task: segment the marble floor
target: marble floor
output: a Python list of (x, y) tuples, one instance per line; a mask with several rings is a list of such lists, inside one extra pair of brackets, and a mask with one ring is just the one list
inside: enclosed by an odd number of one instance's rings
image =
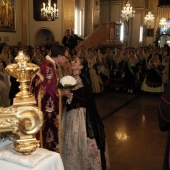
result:
[(157, 111), (158, 113), (158, 106), (160, 99), (160, 94), (147, 94), (149, 93), (132, 94), (132, 95), (121, 92), (107, 92), (95, 97), (96, 102), (99, 113), (102, 119), (105, 126), (105, 131), (109, 150), (110, 162), (111, 166), (110, 170), (161, 170), (162, 166), (164, 151), (166, 140), (167, 132), (161, 132), (159, 129)]

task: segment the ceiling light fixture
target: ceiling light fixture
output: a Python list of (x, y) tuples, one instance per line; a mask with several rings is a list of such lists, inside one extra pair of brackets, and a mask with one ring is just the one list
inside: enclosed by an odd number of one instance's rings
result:
[(128, 21), (129, 19), (130, 18), (135, 16), (135, 11), (132, 10), (132, 7), (131, 7), (129, 2), (127, 2), (126, 6), (122, 8), (124, 9), (121, 11), (121, 16), (124, 21)]
[(147, 24), (150, 28), (151, 26), (152, 21), (153, 22), (155, 18), (153, 14), (149, 11), (147, 15), (146, 13), (146, 16), (144, 18), (144, 25), (146, 25), (147, 27)]
[(45, 19), (49, 21), (54, 20), (58, 17), (58, 8), (57, 10), (56, 5), (54, 2), (54, 7), (51, 6), (51, 0), (48, 0), (48, 4), (46, 7), (45, 3), (41, 4), (43, 5), (43, 8), (41, 8), (41, 19)]

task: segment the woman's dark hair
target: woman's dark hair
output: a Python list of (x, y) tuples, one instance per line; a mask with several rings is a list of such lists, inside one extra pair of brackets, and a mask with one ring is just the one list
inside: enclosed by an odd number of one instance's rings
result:
[(80, 64), (83, 65), (84, 65), (85, 59), (83, 57), (79, 57), (80, 61)]
[(0, 63), (2, 63), (4, 68), (8, 65), (7, 64), (1, 60), (0, 59)]

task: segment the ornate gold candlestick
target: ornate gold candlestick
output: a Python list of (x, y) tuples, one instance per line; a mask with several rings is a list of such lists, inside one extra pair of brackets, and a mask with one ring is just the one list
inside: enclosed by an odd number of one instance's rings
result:
[(38, 147), (40, 146), (40, 141), (36, 140), (35, 135), (40, 129), (43, 123), (43, 115), (36, 105), (36, 101), (32, 93), (29, 92), (28, 82), (29, 82), (31, 77), (36, 74), (39, 70), (39, 68), (36, 64), (28, 63), (29, 59), (21, 50), (18, 55), (15, 59), (16, 63), (15, 64), (11, 64), (6, 67), (6, 71), (20, 82), (20, 87), (19, 85), (20, 92), (16, 94), (15, 98), (14, 99), (13, 105), (7, 108), (0, 108), (0, 132), (7, 133), (12, 133), (11, 135), (15, 134), (14, 135), (16, 139), (14, 143), (14, 146), (15, 150), (24, 154), (29, 154), (33, 151)]

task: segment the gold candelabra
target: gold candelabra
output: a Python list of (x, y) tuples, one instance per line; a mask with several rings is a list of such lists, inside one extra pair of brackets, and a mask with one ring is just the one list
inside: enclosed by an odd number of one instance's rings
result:
[(19, 90), (20, 88), (20, 90), (16, 95), (14, 99), (13, 104), (12, 106), (6, 108), (0, 107), (0, 131), (1, 135), (4, 134), (8, 134), (8, 135), (13, 137), (14, 139), (14, 149), (18, 152), (25, 154), (23, 155), (32, 154), (30, 153), (37, 149), (36, 148), (40, 146), (40, 141), (36, 140), (35, 135), (40, 129), (43, 123), (43, 115), (40, 109), (35, 105), (36, 101), (33, 94), (29, 92), (29, 88), (28, 83), (33, 75), (34, 75), (38, 72), (40, 68), (36, 65), (31, 63), (29, 63), (29, 57), (24, 54), (21, 50), (18, 55), (15, 59), (16, 63), (8, 65), (6, 68), (7, 73), (16, 78), (18, 82), (20, 82)]

